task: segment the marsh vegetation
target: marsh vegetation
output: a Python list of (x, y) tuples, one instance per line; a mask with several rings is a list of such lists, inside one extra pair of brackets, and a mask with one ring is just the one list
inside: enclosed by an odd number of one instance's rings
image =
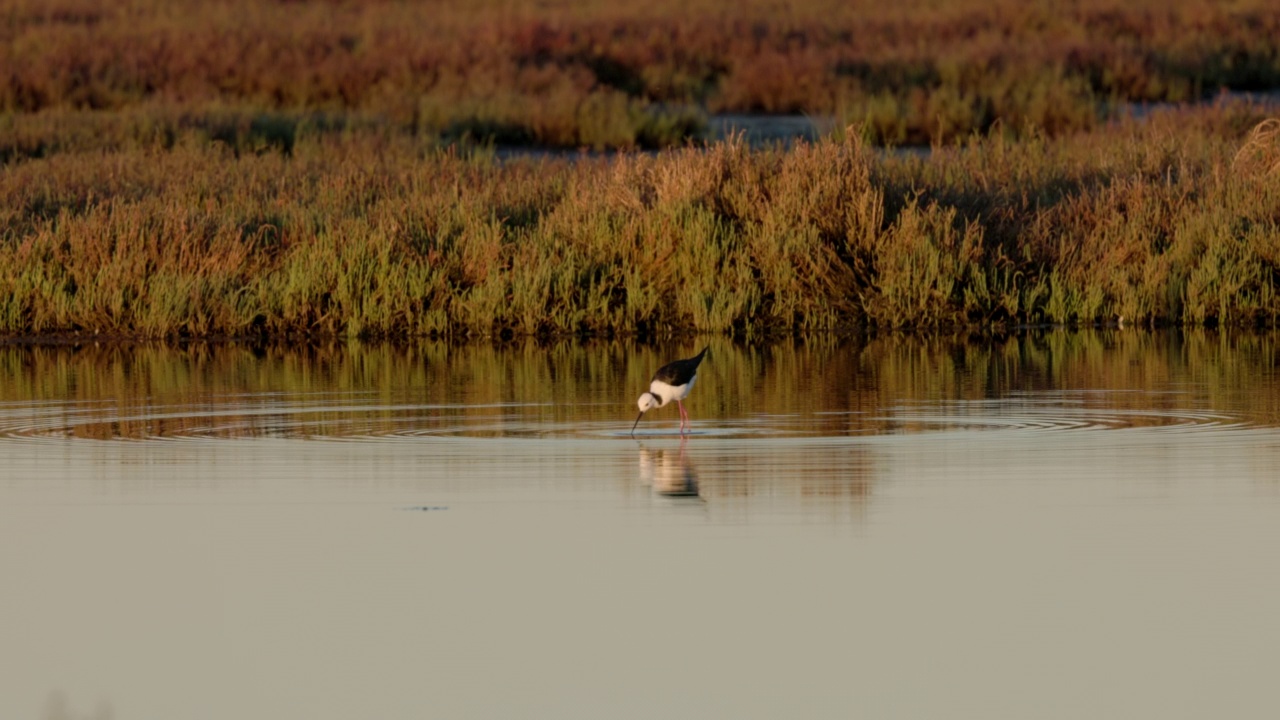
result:
[(902, 0), (896, 3), (807, 0), (780, 5), (769, 0), (656, 0), (637, 5), (598, 0), (523, 3), (498, 0), (459, 2), (185, 0), (2, 0), (0, 15), (0, 110), (27, 113), (62, 109), (137, 110), (161, 119), (178, 113), (188, 122), (219, 127), (228, 111), (251, 116), (265, 124), (288, 124), (304, 117), (342, 123), (379, 122), (424, 135), (568, 147), (660, 147), (698, 136), (714, 113), (800, 113), (836, 117), (838, 126), (855, 124), (875, 143), (949, 142), (986, 130), (1067, 132), (1095, 127), (1100, 114), (1122, 102), (1183, 102), (1211, 97), (1220, 91), (1280, 88), (1280, 8), (1268, 0), (1084, 0), (1067, 4), (1046, 0)]
[[(1278, 13), (1267, 2), (1079, 3), (1064, 11), (1048, 3), (914, 3), (861, 13), (812, 0), (787, 13), (750, 1), (732, 12), (710, 1), (624, 11), (596, 2), (524, 9), (488, 2), (453, 8), (399, 3), (184, 3), (3, 0), (0, 139), (0, 334), (74, 333), (155, 337), (658, 335), (690, 331), (750, 335), (871, 328), (1000, 328), (1030, 324), (1275, 325), (1280, 272), (1280, 142), (1269, 109), (1232, 100), (1107, 121), (1094, 110), (1098, 99), (1182, 100), (1223, 88), (1275, 86)], [(698, 118), (719, 111), (828, 112), (851, 121), (829, 137), (788, 147), (753, 147), (741, 137), (691, 144)], [(509, 157), (464, 139), (633, 150), (610, 154)], [(884, 152), (879, 142), (935, 141), (925, 154)]]

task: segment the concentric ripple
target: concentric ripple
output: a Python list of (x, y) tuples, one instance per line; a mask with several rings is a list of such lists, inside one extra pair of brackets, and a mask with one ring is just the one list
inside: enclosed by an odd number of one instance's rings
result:
[(1243, 426), (1248, 422), (1220, 412), (1174, 406), (1175, 394), (1077, 392), (1066, 394), (1018, 395), (996, 400), (954, 402), (928, 406), (912, 405), (899, 406), (880, 419), (904, 430), (935, 430), (952, 429), (1037, 431), (1050, 432), (1148, 427), (1191, 430)]
[(274, 394), (222, 396), (188, 404), (120, 404), (109, 401), (20, 403), (0, 404), (0, 436), (11, 438), (76, 438), (138, 441), (256, 437), (371, 439), (411, 435), (468, 433), (478, 435), (501, 434), (529, 425), (527, 417), (539, 414), (539, 405), (505, 404), (463, 405), (403, 404), (380, 402), (375, 396), (357, 393), (343, 394), (328, 393), (285, 397)]
[[(213, 395), (184, 404), (119, 403), (110, 400), (14, 402), (0, 404), (0, 438), (32, 441), (70, 438), (139, 441), (250, 438), (332, 439), (366, 441), (434, 437), (582, 437), (615, 438), (628, 436), (631, 417), (616, 403), (584, 403), (565, 405), (549, 403), (433, 404), (389, 402), (373, 393), (268, 394)], [(903, 404), (873, 412), (821, 411), (806, 413), (743, 412), (739, 417), (694, 419), (693, 437), (836, 437), (895, 435), (907, 433), (977, 432), (1051, 433), (1146, 428), (1169, 432), (1221, 431), (1259, 426), (1242, 418), (1209, 409), (1178, 407), (1178, 395), (1128, 392), (1023, 393), (990, 400)], [(675, 435), (679, 426), (673, 416), (646, 417), (637, 431), (637, 437), (657, 438)]]

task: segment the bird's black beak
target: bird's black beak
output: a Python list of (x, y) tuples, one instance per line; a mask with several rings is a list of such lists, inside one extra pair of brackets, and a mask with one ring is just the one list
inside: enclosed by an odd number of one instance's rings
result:
[(641, 411), (637, 417), (635, 422), (631, 431), (631, 435), (634, 436), (635, 429), (638, 424), (639, 420), (643, 417), (644, 411)]

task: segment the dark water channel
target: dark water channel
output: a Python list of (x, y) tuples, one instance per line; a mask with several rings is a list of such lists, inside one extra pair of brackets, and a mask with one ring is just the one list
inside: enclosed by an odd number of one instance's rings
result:
[(778, 717), (1131, 718), (1273, 717), (1280, 652), (1280, 334), (1043, 330), (1009, 338), (815, 340), (746, 347), (716, 338), (688, 403), (694, 431), (682, 440), (674, 405), (649, 413), (632, 439), (635, 401), (659, 363), (698, 351), (698, 341), (641, 346), (628, 342), (494, 345), (162, 346), (0, 346), (0, 718), (632, 718)]

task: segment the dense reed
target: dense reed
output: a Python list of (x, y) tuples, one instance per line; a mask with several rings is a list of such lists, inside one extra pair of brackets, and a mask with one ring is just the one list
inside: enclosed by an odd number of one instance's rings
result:
[[(38, 158), (12, 159), (0, 174), (0, 334), (99, 333), (154, 337), (230, 335), (461, 336), (661, 334), (685, 331), (752, 334), (866, 327), (999, 327), (1025, 323), (1084, 323), (1274, 325), (1280, 308), (1280, 192), (1275, 125), (1244, 104), (1162, 114), (1081, 134), (1014, 141), (997, 134), (925, 156), (877, 152), (854, 134), (784, 149), (752, 149), (738, 138), (711, 146), (607, 157), (501, 159), (437, 147), (417, 136), (378, 129), (300, 127), (284, 145), (245, 127), (220, 140), (189, 126), (149, 134), (106, 114), (103, 127)], [(43, 133), (20, 118), (10, 122), (14, 138)], [(71, 114), (65, 127), (94, 127), (97, 114)]]
[(1176, 102), (1209, 97), (1223, 89), (1254, 90), (1280, 88), (1280, 6), (1270, 0), (948, 0), (850, 1), (660, 0), (638, 4), (596, 0), (397, 2), (389, 0), (217, 0), (0, 0), (0, 111), (28, 113), (51, 109), (110, 109), (165, 106), (210, 125), (225, 111), (259, 115), (262, 123), (279, 124), (319, 114), (342, 123), (376, 121), (433, 136), (572, 147), (653, 147), (677, 144), (702, 132), (707, 112), (808, 113), (858, 125), (870, 141), (890, 143), (950, 142), (999, 125), (1006, 131), (1068, 132), (1094, 126), (1100, 109), (1121, 102)]

